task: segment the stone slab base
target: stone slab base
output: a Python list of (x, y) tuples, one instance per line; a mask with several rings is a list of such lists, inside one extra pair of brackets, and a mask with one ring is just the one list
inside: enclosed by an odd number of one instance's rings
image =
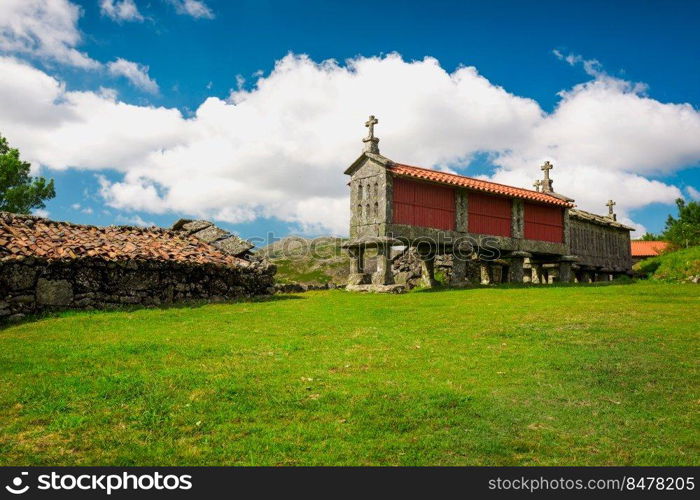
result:
[(349, 291), (360, 292), (387, 293), (404, 293), (407, 289), (406, 285), (400, 284), (383, 285), (379, 284), (365, 284), (361, 285), (347, 285), (345, 289)]

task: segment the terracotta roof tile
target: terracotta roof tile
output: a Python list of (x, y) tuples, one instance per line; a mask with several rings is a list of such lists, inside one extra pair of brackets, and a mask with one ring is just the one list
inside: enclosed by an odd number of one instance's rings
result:
[(635, 241), (631, 241), (631, 253), (633, 257), (649, 257), (658, 255), (664, 251), (669, 247), (669, 243), (664, 241), (645, 241), (637, 240)]
[(156, 228), (146, 228), (127, 226), (116, 226), (100, 227), (53, 221), (41, 218), (0, 212), (0, 261), (36, 257), (48, 260), (72, 259), (88, 257), (99, 258), (110, 261), (139, 260), (162, 260), (196, 264), (209, 264), (230, 267), (251, 265), (248, 261), (225, 253), (187, 233)]
[(514, 187), (464, 176), (443, 172), (418, 167), (394, 163), (389, 170), (396, 175), (456, 186), (468, 188), (474, 190), (523, 199), (531, 200), (543, 203), (561, 206), (573, 206), (573, 204), (559, 198), (543, 193), (521, 188)]

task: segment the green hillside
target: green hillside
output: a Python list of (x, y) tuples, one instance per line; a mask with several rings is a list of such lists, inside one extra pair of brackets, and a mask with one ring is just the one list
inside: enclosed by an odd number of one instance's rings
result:
[(345, 284), (348, 275), (350, 264), (349, 258), (341, 246), (345, 240), (341, 238), (325, 237), (313, 239), (308, 239), (296, 236), (291, 236), (280, 240), (260, 249), (258, 253), (270, 259), (277, 267), (276, 282), (281, 283), (295, 283), (324, 284), (328, 283)]
[(634, 267), (635, 272), (648, 277), (653, 280), (675, 282), (693, 281), (697, 283), (700, 279), (700, 246), (690, 247), (691, 248), (671, 252), (639, 262)]

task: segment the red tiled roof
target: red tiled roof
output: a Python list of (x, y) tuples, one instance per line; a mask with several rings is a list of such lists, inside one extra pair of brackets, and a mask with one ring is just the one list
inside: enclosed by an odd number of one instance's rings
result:
[(389, 170), (396, 175), (414, 178), (444, 184), (453, 185), (490, 193), (523, 199), (531, 200), (543, 203), (569, 207), (574, 205), (559, 198), (543, 193), (521, 188), (514, 187), (454, 174), (401, 164), (393, 164)]
[(631, 255), (634, 257), (650, 257), (658, 255), (668, 248), (669, 243), (664, 241), (645, 241), (637, 240), (635, 241), (631, 241)]
[(210, 264), (229, 267), (248, 265), (247, 261), (220, 251), (211, 245), (185, 233), (157, 228), (145, 228), (126, 226), (116, 226), (100, 227), (53, 221), (41, 218), (0, 212), (0, 262), (31, 257), (49, 260), (55, 260), (85, 258), (97, 258), (110, 261), (145, 260), (174, 261), (179, 263)]

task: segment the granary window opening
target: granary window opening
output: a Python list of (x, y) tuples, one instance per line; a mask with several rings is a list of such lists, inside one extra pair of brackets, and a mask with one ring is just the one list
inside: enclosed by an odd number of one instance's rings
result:
[(378, 209), (379, 205), (378, 202), (376, 202), (374, 203), (373, 212), (373, 216), (376, 220), (378, 217)]
[(563, 233), (564, 229), (563, 218), (563, 211), (560, 207), (555, 207), (539, 204), (526, 202), (524, 205), (524, 217), (525, 221), (524, 232), (524, 236), (526, 239), (559, 243), (563, 243)]
[(366, 206), (365, 217), (368, 223), (370, 220), (371, 215), (370, 212), (370, 205), (369, 202)]
[(363, 215), (362, 204), (358, 204), (357, 206), (356, 215), (360, 223), (363, 219)]
[(471, 233), (511, 237), (512, 204), (512, 200), (508, 198), (488, 195), (476, 192), (470, 192), (468, 195), (468, 231)]
[(447, 230), (455, 230), (455, 190), (452, 188), (425, 183), (416, 182), (396, 177), (393, 183), (393, 223)]
[(378, 183), (375, 182), (373, 186), (373, 196), (376, 198), (378, 195)]
[(363, 196), (363, 186), (361, 182), (357, 184), (358, 194), (358, 199), (361, 200), (362, 200)]

